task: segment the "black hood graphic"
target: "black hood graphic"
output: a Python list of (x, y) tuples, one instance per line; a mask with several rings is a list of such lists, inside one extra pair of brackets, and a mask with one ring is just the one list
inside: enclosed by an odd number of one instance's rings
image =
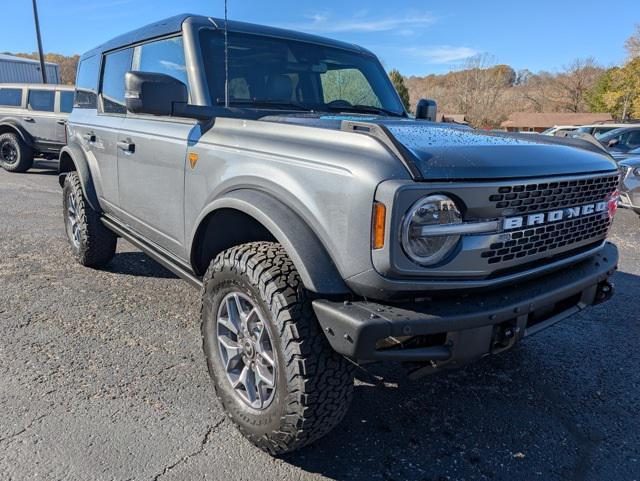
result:
[(263, 118), (263, 120), (337, 130), (346, 130), (374, 136), (384, 143), (403, 160), (416, 179), (433, 180), (461, 180), (502, 179), (584, 174), (610, 171), (616, 169), (615, 163), (607, 153), (595, 145), (579, 139), (552, 137), (530, 134), (519, 134), (473, 130), (468, 127), (409, 119), (398, 119), (357, 115), (327, 116), (302, 114), (300, 115), (274, 116)]

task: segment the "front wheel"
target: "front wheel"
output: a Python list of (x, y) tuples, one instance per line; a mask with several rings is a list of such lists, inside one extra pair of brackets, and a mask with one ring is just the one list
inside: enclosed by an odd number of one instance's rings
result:
[(331, 349), (315, 317), (309, 298), (291, 261), (280, 244), (261, 242), (242, 245), (223, 252), (212, 262), (204, 278), (202, 313), (203, 348), (218, 397), (227, 413), (243, 434), (255, 445), (272, 454), (281, 454), (301, 448), (326, 434), (342, 420), (350, 404), (353, 388), (353, 372), (350, 363)]
[(25, 172), (31, 168), (33, 164), (34, 156), (33, 150), (15, 133), (5, 133), (0, 136), (0, 166), (9, 172), (20, 173)]

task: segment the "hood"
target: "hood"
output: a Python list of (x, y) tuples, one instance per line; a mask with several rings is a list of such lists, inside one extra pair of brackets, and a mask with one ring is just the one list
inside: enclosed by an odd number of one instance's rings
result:
[(422, 120), (389, 118), (374, 116), (348, 115), (327, 115), (295, 114), (291, 115), (266, 117), (261, 120), (329, 129), (350, 131), (374, 136), (386, 145), (403, 160), (416, 180), (487, 180), (584, 174), (615, 170), (616, 166), (609, 155), (600, 148), (588, 142), (578, 139), (472, 130), (465, 126), (427, 122)]

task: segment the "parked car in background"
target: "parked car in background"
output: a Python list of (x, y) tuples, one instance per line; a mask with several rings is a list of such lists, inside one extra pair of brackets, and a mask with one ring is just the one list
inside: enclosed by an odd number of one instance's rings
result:
[(634, 150), (640, 148), (640, 125), (633, 126), (627, 126), (623, 128), (619, 128), (611, 131), (601, 136), (597, 140), (614, 156), (626, 153)]
[(0, 166), (9, 172), (24, 172), (31, 168), (35, 155), (41, 155), (47, 158), (57, 158), (61, 148), (66, 144), (66, 120), (73, 107), (74, 86), (47, 84), (0, 84)]
[(607, 123), (605, 124), (597, 124), (585, 125), (581, 126), (577, 129), (577, 133), (584, 133), (589, 134), (598, 139), (603, 136), (612, 131), (621, 128), (632, 127), (634, 124), (624, 123)]
[(548, 129), (547, 129), (540, 133), (542, 135), (554, 136), (560, 133), (571, 132), (578, 130), (578, 126), (570, 125), (557, 125)]
[(622, 178), (620, 188), (620, 199), (619, 206), (626, 208), (633, 209), (636, 213), (640, 215), (640, 148), (634, 150), (632, 155), (627, 155), (625, 159), (620, 162), (620, 170), (622, 174)]

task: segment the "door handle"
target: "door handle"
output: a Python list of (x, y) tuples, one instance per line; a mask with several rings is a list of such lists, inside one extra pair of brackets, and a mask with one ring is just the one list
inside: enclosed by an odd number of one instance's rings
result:
[(92, 143), (96, 142), (96, 135), (93, 133), (86, 133), (88, 134), (84, 134), (83, 138), (89, 142)]
[(66, 123), (66, 121), (64, 120), (58, 120), (57, 123), (59, 125), (65, 125)]
[(117, 147), (124, 151), (126, 153), (131, 154), (135, 152), (135, 144), (128, 141), (118, 141), (117, 143)]
[(35, 122), (35, 120), (33, 118), (29, 117), (25, 117), (22, 119), (26, 122)]

